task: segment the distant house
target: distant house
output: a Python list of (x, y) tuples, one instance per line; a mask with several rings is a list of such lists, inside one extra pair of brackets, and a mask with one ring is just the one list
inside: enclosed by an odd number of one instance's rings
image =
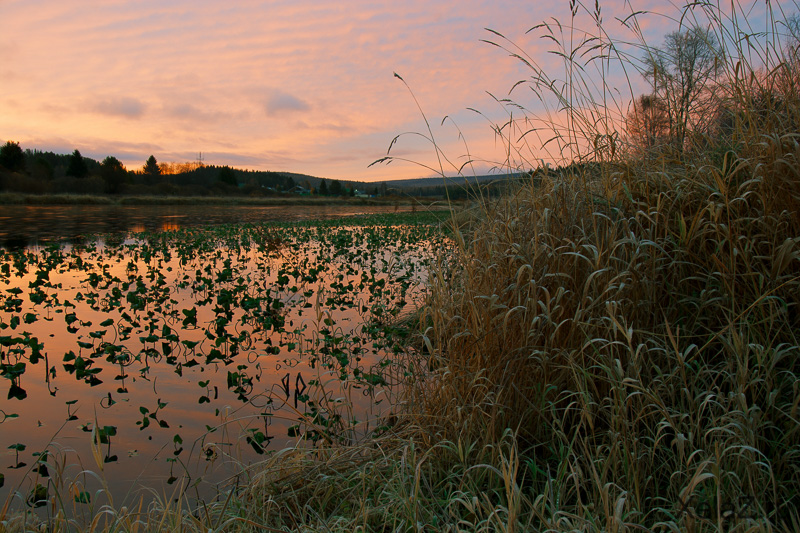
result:
[(354, 192), (354, 197), (359, 198), (369, 198), (370, 196), (364, 192), (360, 191), (357, 188)]
[(291, 194), (306, 195), (310, 195), (311, 191), (310, 190), (298, 185), (297, 185), (286, 191)]

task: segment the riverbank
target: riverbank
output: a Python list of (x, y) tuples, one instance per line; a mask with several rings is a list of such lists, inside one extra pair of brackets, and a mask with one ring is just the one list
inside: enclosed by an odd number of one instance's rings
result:
[(224, 196), (124, 196), (55, 194), (35, 195), (4, 192), (0, 195), (0, 205), (117, 205), (121, 206), (152, 205), (214, 205), (237, 206), (340, 206), (373, 206), (410, 205), (426, 206), (432, 203), (430, 199), (420, 200), (412, 197), (394, 196), (367, 198), (345, 197), (297, 196), (254, 197)]

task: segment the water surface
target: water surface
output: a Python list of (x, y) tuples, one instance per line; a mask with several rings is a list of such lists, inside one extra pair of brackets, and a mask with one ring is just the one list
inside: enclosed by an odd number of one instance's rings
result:
[(199, 226), (238, 223), (258, 223), (274, 221), (286, 222), (317, 219), (325, 219), (370, 214), (381, 214), (414, 210), (412, 206), (352, 206), (348, 205), (320, 206), (249, 206), (203, 205), (154, 206), (65, 205), (49, 206), (1, 205), (0, 210), (0, 247), (17, 248), (60, 239), (80, 239), (88, 235), (104, 233), (124, 233), (130, 231), (148, 231), (171, 230)]
[(212, 498), (217, 488), (247, 481), (249, 465), (275, 450), (294, 445), (313, 446), (352, 442), (380, 428), (398, 381), (406, 371), (396, 319), (418, 305), (424, 293), (428, 264), (444, 241), (431, 227), (371, 225), (282, 227), (251, 225), (183, 229), (94, 242), (0, 251), (0, 372), (0, 469), (4, 479), (0, 501), (10, 497), (15, 508), (34, 503), (37, 485), (98, 504), (110, 495), (116, 503), (134, 501), (144, 488), (168, 492), (178, 487), (191, 498)]

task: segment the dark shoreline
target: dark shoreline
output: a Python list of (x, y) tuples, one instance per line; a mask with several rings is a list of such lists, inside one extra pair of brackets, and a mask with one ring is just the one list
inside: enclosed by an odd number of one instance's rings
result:
[[(418, 200), (412, 197), (395, 196), (375, 198), (297, 196), (249, 197), (225, 196), (115, 196), (97, 195), (51, 194), (44, 195), (9, 193), (0, 193), (0, 205), (117, 205), (124, 206), (147, 205), (203, 205), (280, 206), (284, 205), (313, 206), (321, 205), (332, 206), (381, 206), (422, 204)], [(425, 199), (424, 205), (431, 203), (431, 199)]]

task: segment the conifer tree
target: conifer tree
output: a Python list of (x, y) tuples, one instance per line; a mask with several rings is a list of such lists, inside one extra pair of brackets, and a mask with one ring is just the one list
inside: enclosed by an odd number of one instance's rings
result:
[(77, 148), (76, 150), (71, 154), (66, 171), (66, 175), (78, 178), (85, 178), (89, 173), (87, 164)]

